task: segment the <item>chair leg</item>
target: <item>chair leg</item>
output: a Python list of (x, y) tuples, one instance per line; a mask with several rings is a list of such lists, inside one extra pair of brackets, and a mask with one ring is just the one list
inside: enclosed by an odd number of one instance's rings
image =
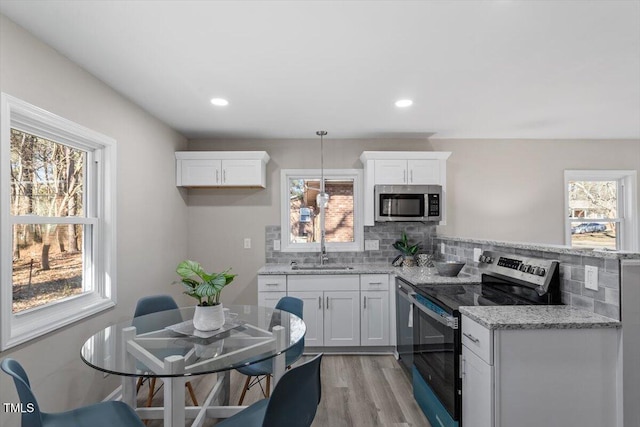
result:
[(268, 398), (270, 397), (270, 383), (271, 375), (267, 374), (266, 377), (266, 386), (265, 397)]
[(250, 376), (247, 376), (244, 387), (239, 400), (238, 406), (241, 406), (245, 397), (247, 390), (248, 390), (251, 378)]
[(151, 406), (154, 394), (155, 386), (156, 382), (156, 378), (154, 377), (150, 378), (149, 392), (146, 406), (149, 407)]
[(195, 395), (194, 391), (190, 382), (191, 381), (187, 381), (185, 384), (185, 385), (187, 388), (192, 401), (193, 402), (195, 406), (199, 406), (198, 402)]
[(143, 377), (139, 377), (137, 381), (136, 390), (136, 394), (138, 393), (143, 383)]

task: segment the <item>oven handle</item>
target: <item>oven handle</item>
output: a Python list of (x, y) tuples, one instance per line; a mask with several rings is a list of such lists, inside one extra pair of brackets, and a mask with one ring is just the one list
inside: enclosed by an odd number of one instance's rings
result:
[(437, 313), (427, 308), (414, 298), (410, 296), (410, 300), (411, 300), (414, 306), (427, 315), (442, 324), (452, 329), (458, 329), (458, 319), (453, 316), (448, 316)]

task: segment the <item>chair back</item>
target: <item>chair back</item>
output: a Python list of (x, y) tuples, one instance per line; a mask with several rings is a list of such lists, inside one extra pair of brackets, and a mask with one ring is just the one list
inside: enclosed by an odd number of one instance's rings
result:
[[(303, 302), (301, 299), (289, 296), (285, 296), (279, 300), (275, 307), (277, 309), (291, 313), (303, 319)], [(304, 337), (302, 339), (286, 352), (286, 365), (289, 366), (297, 360), (303, 353), (305, 344)]]
[(15, 359), (9, 358), (5, 358), (0, 364), (0, 369), (12, 377), (17, 390), (22, 407), (22, 426), (37, 427), (42, 427), (42, 418), (37, 401), (30, 387), (30, 383), (27, 375), (22, 366)]
[(268, 402), (262, 427), (308, 427), (313, 422), (321, 396), (321, 390), (320, 367), (323, 354), (320, 353), (308, 361), (286, 372), (276, 386)]
[(169, 295), (155, 295), (141, 298), (137, 302), (134, 314), (134, 318), (132, 324), (137, 329), (136, 333), (139, 334), (161, 329), (170, 325), (179, 323), (183, 321), (180, 312), (176, 311), (169, 316), (150, 316), (142, 318), (142, 316), (170, 310), (177, 310), (179, 307), (173, 298)]

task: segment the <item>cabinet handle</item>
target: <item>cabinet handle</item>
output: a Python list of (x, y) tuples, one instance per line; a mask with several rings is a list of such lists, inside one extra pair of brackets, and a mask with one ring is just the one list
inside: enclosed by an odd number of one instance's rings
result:
[(322, 309), (322, 298), (320, 295), (318, 298), (318, 309)]
[(367, 307), (367, 298), (368, 297), (364, 296), (364, 309), (368, 308)]
[(477, 344), (479, 344), (480, 340), (472, 335), (468, 333), (464, 333), (462, 334), (474, 343)]
[(266, 286), (276, 286), (279, 284), (277, 283), (265, 283)]
[(226, 183), (226, 170), (223, 170), (223, 183)]
[(219, 183), (220, 182), (219, 177), (219, 170), (216, 170), (216, 183)]
[(411, 170), (410, 173), (410, 182), (413, 183), (413, 170)]
[(326, 308), (329, 309), (329, 298), (327, 295), (326, 300)]
[(403, 170), (403, 182), (407, 183), (405, 182), (407, 182), (406, 174), (406, 170), (407, 169)]
[(369, 285), (382, 285), (382, 282), (369, 282)]

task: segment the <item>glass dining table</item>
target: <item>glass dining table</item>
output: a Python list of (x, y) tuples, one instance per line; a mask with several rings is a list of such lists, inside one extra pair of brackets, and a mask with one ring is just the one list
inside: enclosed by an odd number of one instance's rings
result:
[[(302, 319), (290, 313), (262, 306), (238, 305), (225, 308), (225, 325), (218, 330), (209, 332), (195, 330), (192, 323), (195, 307), (164, 311), (138, 317), (107, 327), (90, 337), (84, 344), (81, 350), (82, 361), (96, 370), (122, 377), (122, 385), (109, 397), (121, 400), (133, 407), (142, 419), (164, 419), (164, 427), (184, 427), (187, 419), (193, 419), (192, 427), (200, 427), (206, 418), (228, 418), (246, 407), (240, 406), (229, 406), (230, 370), (271, 359), (274, 379), (271, 383), (274, 388), (285, 371), (285, 352), (304, 337), (307, 328)], [(136, 408), (136, 377), (161, 377), (164, 383), (164, 407)], [(218, 374), (217, 381), (201, 406), (185, 406), (185, 382), (194, 376), (212, 373)]]

